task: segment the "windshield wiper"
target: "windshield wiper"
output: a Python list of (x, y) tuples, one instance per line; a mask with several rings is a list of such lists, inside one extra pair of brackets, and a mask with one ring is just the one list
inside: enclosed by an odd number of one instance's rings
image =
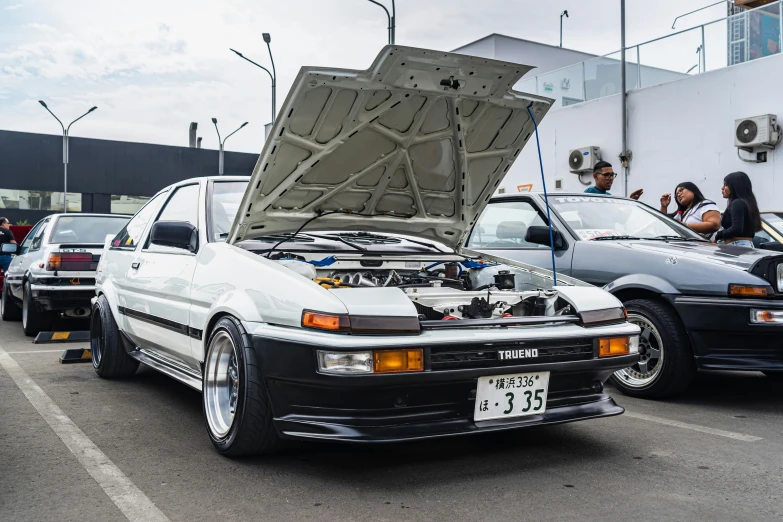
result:
[(653, 237), (648, 239), (655, 240), (659, 240), (686, 241), (707, 242), (708, 240), (701, 238), (691, 238), (672, 235), (664, 235), (660, 236)]
[(649, 238), (644, 238), (626, 235), (615, 235), (611, 236), (600, 236), (589, 239), (592, 241), (599, 241), (620, 240), (643, 240)]
[(366, 251), (367, 249), (358, 245), (355, 245), (337, 235), (318, 235), (311, 233), (307, 233), (308, 236), (316, 238), (321, 239), (336, 241), (340, 242), (348, 246), (360, 251)]

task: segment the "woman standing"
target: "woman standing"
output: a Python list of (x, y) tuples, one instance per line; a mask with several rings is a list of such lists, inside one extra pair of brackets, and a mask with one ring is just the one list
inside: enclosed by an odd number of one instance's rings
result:
[[(705, 198), (701, 191), (693, 182), (683, 182), (676, 187), (674, 192), (678, 210), (672, 217), (698, 233), (709, 237), (720, 228), (721, 222), (720, 211), (715, 203)], [(661, 198), (661, 212), (668, 215), (668, 207), (671, 202), (671, 194), (664, 194)]]
[(753, 248), (753, 237), (761, 228), (760, 214), (750, 179), (744, 172), (734, 172), (725, 177), (722, 192), (723, 197), (727, 199), (728, 203), (721, 222), (723, 229), (716, 234), (715, 241), (722, 241), (726, 244)]

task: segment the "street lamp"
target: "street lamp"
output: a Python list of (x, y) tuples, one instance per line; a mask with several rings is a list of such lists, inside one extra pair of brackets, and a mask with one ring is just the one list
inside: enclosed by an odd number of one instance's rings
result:
[(276, 110), (276, 71), (270, 47), (271, 37), (269, 33), (263, 33), (263, 38), (267, 45), (272, 66), (272, 73), (266, 68), (250, 59), (246, 57), (240, 52), (231, 48), (229, 49), (240, 57), (267, 72), (270, 77), (272, 84), (272, 124), (275, 120)]
[(245, 122), (238, 128), (223, 139), (222, 140), (218, 129), (217, 123), (217, 119), (213, 117), (211, 119), (216, 129), (218, 135), (219, 145), (219, 175), (222, 176), (224, 172), (224, 145), (227, 139), (247, 125), (250, 122)]
[(367, 0), (379, 6), (386, 12), (388, 23), (388, 44), (394, 45), (395, 41), (396, 31), (396, 11), (395, 4), (394, 0), (392, 0), (392, 13), (390, 14), (387, 8), (382, 4), (377, 1), (373, 0)]
[(82, 115), (74, 120), (66, 127), (63, 124), (57, 116), (51, 111), (43, 100), (39, 100), (39, 102), (58, 122), (61, 126), (63, 133), (63, 153), (64, 175), (64, 190), (63, 194), (64, 200), (64, 213), (68, 213), (67, 198), (67, 172), (69, 157), (69, 142), (68, 140), (70, 127), (77, 121), (81, 119), (97, 109), (95, 105)]
[(562, 49), (563, 45), (563, 17), (564, 15), (567, 19), (569, 16), (568, 12), (569, 11), (565, 10), (561, 13), (560, 18), (560, 46)]

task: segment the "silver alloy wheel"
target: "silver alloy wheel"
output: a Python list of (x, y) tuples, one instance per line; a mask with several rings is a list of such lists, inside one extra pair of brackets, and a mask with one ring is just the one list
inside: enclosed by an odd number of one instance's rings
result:
[(22, 326), (26, 331), (28, 320), (28, 310), (30, 305), (29, 300), (29, 294), (26, 290), (26, 287), (23, 287), (23, 292), (22, 315)]
[(232, 426), (236, 411), (240, 384), (236, 348), (230, 335), (226, 331), (220, 330), (211, 341), (205, 365), (205, 373), (204, 394), (206, 418), (210, 429), (217, 438), (222, 438), (227, 435)]
[(658, 377), (663, 364), (664, 348), (662, 340), (658, 330), (648, 318), (633, 312), (628, 312), (628, 321), (640, 327), (641, 331), (639, 342), (640, 361), (631, 367), (615, 372), (615, 377), (618, 381), (631, 388), (644, 388), (653, 383)]

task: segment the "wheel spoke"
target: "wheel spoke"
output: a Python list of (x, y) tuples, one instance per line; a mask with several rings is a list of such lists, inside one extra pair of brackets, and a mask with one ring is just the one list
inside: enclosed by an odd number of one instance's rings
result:
[(640, 336), (644, 341), (649, 342), (652, 331), (648, 328), (643, 327), (642, 332)]
[(656, 360), (660, 359), (661, 354), (660, 350), (655, 348), (649, 347), (648, 350), (649, 355), (650, 353), (650, 358)]
[(638, 364), (640, 371), (640, 373), (644, 374), (648, 373), (648, 362), (646, 361), (640, 361)]

